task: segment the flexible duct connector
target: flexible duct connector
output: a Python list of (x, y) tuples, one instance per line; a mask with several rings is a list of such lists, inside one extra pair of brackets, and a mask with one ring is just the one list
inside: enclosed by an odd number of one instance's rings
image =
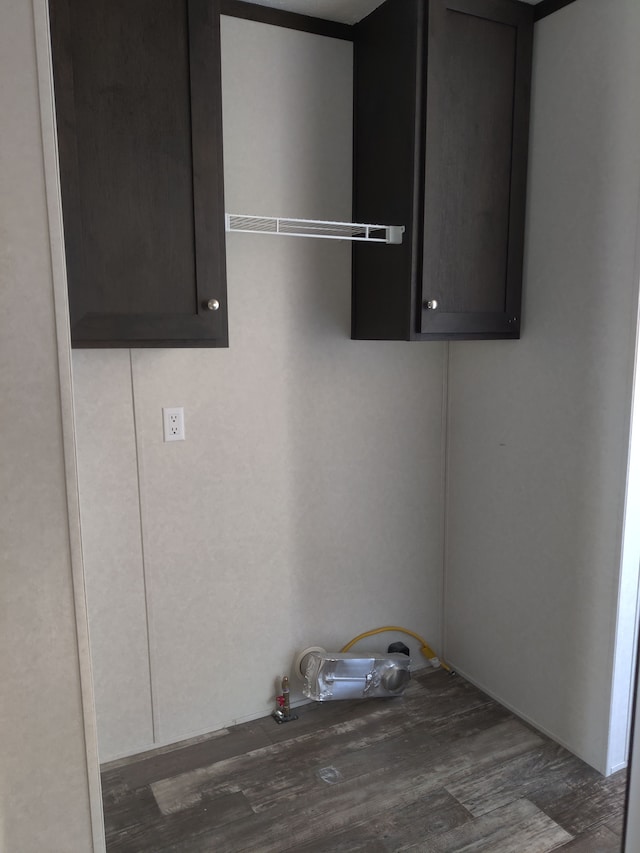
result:
[(341, 653), (346, 653), (358, 642), (366, 638), (387, 632), (398, 632), (412, 637), (418, 641), (421, 645), (420, 651), (435, 668), (441, 667), (453, 675), (453, 670), (443, 661), (439, 658), (423, 637), (413, 631), (397, 626), (384, 626), (363, 633), (354, 638), (341, 649)]

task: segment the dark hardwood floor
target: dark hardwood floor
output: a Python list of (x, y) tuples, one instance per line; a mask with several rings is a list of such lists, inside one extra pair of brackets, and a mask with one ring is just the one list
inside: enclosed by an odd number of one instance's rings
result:
[(237, 726), (195, 740), (103, 766), (102, 778), (108, 853), (284, 853), (326, 853), (411, 851), (486, 851), (490, 853), (543, 853), (553, 850), (587, 853), (620, 852), (626, 777), (624, 771), (606, 779), (456, 675), (430, 669), (413, 680), (403, 698), (315, 704), (298, 709), (300, 720), (279, 726), (270, 718)]

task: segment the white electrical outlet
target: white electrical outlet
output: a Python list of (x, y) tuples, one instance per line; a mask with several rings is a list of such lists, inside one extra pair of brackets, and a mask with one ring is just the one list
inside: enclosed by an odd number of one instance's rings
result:
[(163, 408), (163, 416), (164, 438), (164, 442), (175, 441), (181, 441), (185, 440), (184, 420), (184, 411), (183, 407), (173, 407), (171, 408)]

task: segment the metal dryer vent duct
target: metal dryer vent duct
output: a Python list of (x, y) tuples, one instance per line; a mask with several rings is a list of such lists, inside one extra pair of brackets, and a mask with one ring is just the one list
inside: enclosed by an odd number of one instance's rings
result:
[(304, 681), (303, 693), (307, 698), (317, 701), (401, 696), (410, 680), (410, 659), (403, 653), (379, 654), (328, 652), (318, 646), (304, 650), (297, 657), (297, 668)]

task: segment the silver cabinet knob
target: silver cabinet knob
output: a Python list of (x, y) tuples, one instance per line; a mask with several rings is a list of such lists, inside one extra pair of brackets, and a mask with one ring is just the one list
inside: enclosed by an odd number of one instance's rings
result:
[(436, 310), (438, 306), (438, 301), (434, 299), (432, 300), (424, 301), (423, 304), (423, 308), (430, 310)]
[(206, 308), (211, 311), (215, 311), (219, 310), (220, 306), (219, 300), (215, 299), (210, 299), (206, 304)]

